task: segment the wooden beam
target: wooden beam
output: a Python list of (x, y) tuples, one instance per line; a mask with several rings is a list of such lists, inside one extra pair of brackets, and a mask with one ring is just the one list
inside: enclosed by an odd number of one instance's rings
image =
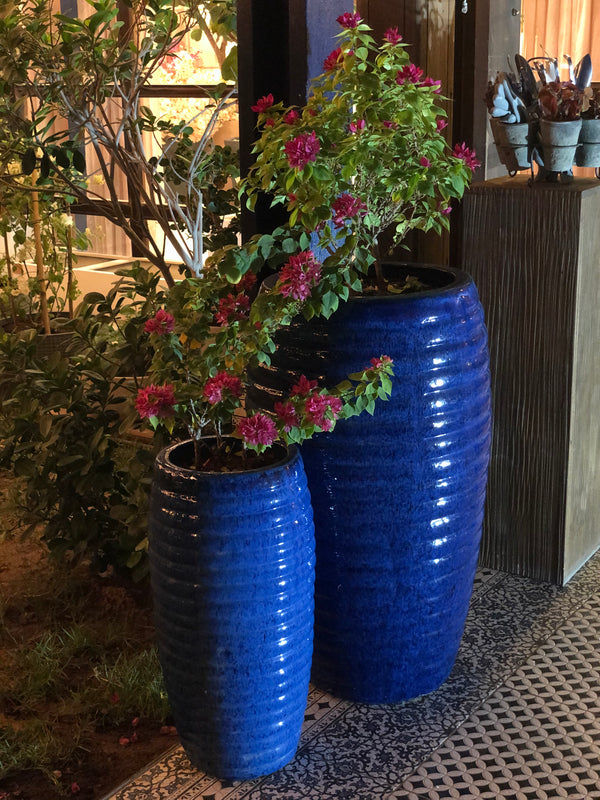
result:
[[(335, 46), (333, 37), (340, 29), (336, 17), (348, 10), (347, 0), (284, 0), (274, 3), (269, 0), (237, 0), (238, 24), (239, 108), (240, 142), (240, 166), (242, 175), (246, 175), (252, 162), (252, 149), (256, 136), (256, 114), (250, 110), (258, 98), (272, 93), (276, 102), (281, 101), (288, 105), (305, 103), (309, 79), (321, 72), (323, 60)], [(255, 232), (268, 232), (286, 219), (285, 211), (279, 206), (272, 210), (268, 198), (259, 198), (253, 215), (242, 207), (242, 236), (245, 240)]]

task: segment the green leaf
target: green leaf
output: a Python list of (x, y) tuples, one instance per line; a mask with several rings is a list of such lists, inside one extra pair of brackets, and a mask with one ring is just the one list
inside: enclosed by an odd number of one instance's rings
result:
[(262, 255), (265, 260), (269, 257), (275, 240), (272, 235), (267, 234), (263, 234), (260, 238), (258, 242), (258, 249), (260, 249)]
[(313, 177), (320, 181), (327, 181), (332, 180), (333, 176), (331, 172), (325, 165), (315, 164), (313, 167)]
[(74, 150), (72, 159), (73, 167), (75, 170), (81, 174), (84, 174), (86, 170), (86, 161), (85, 156), (83, 152), (79, 150)]
[(51, 161), (48, 155), (44, 152), (40, 162), (39, 177), (42, 181), (47, 178), (50, 172), (51, 168)]
[(43, 438), (47, 438), (51, 430), (52, 426), (52, 416), (49, 414), (44, 414), (40, 419), (39, 428), (41, 434)]
[(225, 59), (221, 65), (221, 74), (224, 81), (229, 82), (237, 82), (238, 72), (237, 46), (233, 46)]
[(37, 160), (35, 151), (32, 147), (26, 151), (21, 160), (21, 166), (22, 170), (25, 175), (30, 175), (34, 170), (36, 166)]

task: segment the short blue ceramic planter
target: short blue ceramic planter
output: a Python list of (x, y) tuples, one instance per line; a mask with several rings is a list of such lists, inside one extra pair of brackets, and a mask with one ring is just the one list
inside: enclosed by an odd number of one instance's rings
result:
[(329, 386), (367, 365), (371, 357), (386, 354), (395, 360), (392, 399), (378, 404), (373, 418), (365, 414), (338, 424), (334, 431), (303, 443), (302, 452), (313, 502), (317, 547), (315, 598), (315, 647), (312, 677), (317, 686), (349, 700), (372, 703), (396, 702), (434, 691), (448, 677), (457, 654), (471, 595), (481, 535), (491, 431), (491, 415), (487, 336), (482, 310), (474, 284), (467, 274), (442, 267), (409, 267), (406, 271), (438, 287), (414, 294), (356, 298), (337, 311), (322, 329), (307, 327), (282, 337), (273, 372), (256, 375), (254, 402), (267, 406), (275, 382), (289, 384), (298, 373), (324, 376)]
[(192, 448), (189, 442), (167, 448), (158, 456), (151, 498), (150, 529), (150, 565), (160, 659), (173, 716), (183, 746), (193, 765), (218, 778), (246, 779), (273, 772), (291, 760), (297, 748), (307, 699), (313, 637), (314, 537), (311, 505), (301, 458), (296, 449), (282, 450), (282, 461), (266, 469), (235, 473), (197, 472), (184, 468)]

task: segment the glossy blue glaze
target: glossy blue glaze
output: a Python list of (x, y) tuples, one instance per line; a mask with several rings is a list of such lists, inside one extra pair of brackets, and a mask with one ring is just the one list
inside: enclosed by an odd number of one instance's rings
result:
[(315, 638), (312, 680), (321, 688), (348, 699), (372, 703), (401, 701), (433, 691), (447, 678), (456, 657), (469, 604), (481, 535), (491, 431), (490, 390), (487, 339), (482, 310), (473, 281), (464, 273), (447, 269), (410, 267), (407, 272), (441, 278), (448, 285), (417, 294), (353, 299), (323, 327), (299, 328), (283, 335), (273, 369), (257, 375), (253, 401), (268, 407), (281, 385), (289, 385), (299, 373), (323, 377), (329, 385), (368, 365), (371, 358), (385, 354), (393, 357), (395, 374), (391, 401), (378, 403), (374, 416), (364, 415), (339, 423), (331, 434), (322, 434), (301, 446), (314, 508), (317, 548)]
[(235, 473), (204, 473), (182, 468), (190, 442), (165, 449), (157, 458), (150, 513), (150, 566), (160, 658), (175, 724), (187, 755), (195, 766), (219, 778), (246, 779), (273, 772), (288, 762), (296, 752), (306, 703), (312, 651), (314, 568), (314, 530), (309, 495), (301, 457), (295, 448), (279, 463), (266, 469)]

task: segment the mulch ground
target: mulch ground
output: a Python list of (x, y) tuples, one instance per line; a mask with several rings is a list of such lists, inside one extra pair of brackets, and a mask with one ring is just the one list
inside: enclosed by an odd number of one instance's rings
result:
[[(60, 768), (50, 778), (36, 769), (12, 775), (0, 780), (0, 800), (62, 800), (66, 797), (75, 797), (79, 800), (99, 800), (178, 742), (177, 738), (161, 724), (140, 718), (133, 731), (131, 723), (104, 730), (91, 730), (86, 736), (74, 762)], [(35, 592), (42, 592), (50, 579), (48, 556), (44, 547), (34, 540), (21, 541), (17, 538), (0, 535), (0, 593), (4, 610), (28, 606), (19, 601), (35, 587)], [(149, 631), (148, 637), (152, 639), (152, 621), (150, 603), (141, 603), (122, 588), (104, 582), (99, 588), (99, 596), (107, 600), (107, 613), (114, 614), (127, 613), (127, 604), (134, 603), (140, 626)], [(17, 637), (22, 633), (26, 642), (45, 631), (33, 614), (25, 611), (3, 622), (11, 637)], [(0, 734), (3, 727), (20, 725), (18, 718), (3, 699), (3, 687), (0, 685)], [(0, 500), (6, 480), (6, 475), (0, 475)], [(5, 514), (1, 519), (5, 531), (10, 525)], [(2, 658), (2, 641), (0, 636), (0, 658)]]

